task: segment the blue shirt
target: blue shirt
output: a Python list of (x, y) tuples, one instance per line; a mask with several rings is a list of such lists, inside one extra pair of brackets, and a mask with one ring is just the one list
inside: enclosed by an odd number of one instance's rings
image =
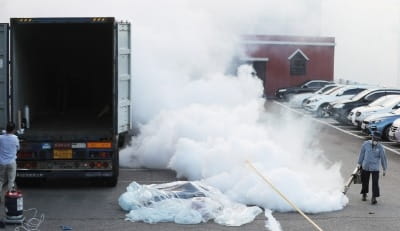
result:
[(16, 154), (19, 149), (20, 145), (19, 144), (19, 140), (17, 136), (13, 134), (3, 134), (5, 135), (0, 135), (0, 164), (4, 165), (9, 164), (15, 161), (16, 157)]
[(380, 165), (382, 165), (383, 170), (386, 171), (387, 167), (387, 160), (386, 156), (385, 151), (382, 145), (379, 143), (373, 147), (372, 146), (372, 141), (365, 141), (362, 146), (361, 149), (358, 162), (362, 167), (363, 170), (370, 171), (379, 171), (380, 169)]

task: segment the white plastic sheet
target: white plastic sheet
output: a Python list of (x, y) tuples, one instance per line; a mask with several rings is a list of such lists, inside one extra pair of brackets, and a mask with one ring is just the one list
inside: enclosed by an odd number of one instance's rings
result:
[(126, 216), (126, 220), (135, 222), (142, 221), (151, 224), (161, 222), (174, 222), (180, 224), (196, 224), (213, 220), (219, 224), (229, 226), (239, 226), (253, 221), (257, 215), (262, 212), (261, 208), (254, 206), (249, 207), (243, 204), (237, 203), (230, 200), (218, 190), (201, 182), (178, 181), (169, 183), (161, 184), (141, 185), (133, 181), (127, 188), (127, 191), (120, 196), (119, 200), (119, 204), (122, 209), (129, 212)]

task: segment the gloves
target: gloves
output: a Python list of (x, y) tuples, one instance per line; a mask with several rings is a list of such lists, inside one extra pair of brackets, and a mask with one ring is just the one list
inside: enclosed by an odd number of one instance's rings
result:
[(386, 175), (386, 171), (384, 169), (383, 174), (384, 177)]

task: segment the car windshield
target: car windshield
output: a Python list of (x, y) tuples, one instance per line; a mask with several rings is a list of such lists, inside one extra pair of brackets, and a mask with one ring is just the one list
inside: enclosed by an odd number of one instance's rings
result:
[(344, 87), (342, 88), (335, 93), (336, 96), (342, 96), (344, 93), (346, 91), (352, 88), (347, 87)]
[(328, 91), (333, 89), (334, 88), (338, 86), (333, 85), (329, 85), (327, 86), (326, 86), (317, 91), (316, 94), (322, 94), (328, 92)]
[(386, 101), (385, 101), (379, 106), (386, 107), (393, 107), (391, 106), (395, 105), (399, 103), (399, 98), (397, 97), (392, 97)]
[(309, 83), (310, 83), (310, 81), (306, 81), (301, 84), (297, 86), (299, 87), (302, 88), (307, 88)]
[(329, 95), (337, 90), (341, 88), (341, 87), (336, 86), (336, 87), (333, 88), (328, 90), (321, 94), (328, 95)]
[(400, 114), (400, 108), (392, 111), (390, 112), (393, 114)]
[(370, 92), (372, 91), (369, 89), (367, 89), (363, 91), (352, 97), (351, 100), (357, 101), (358, 100), (362, 98)]
[(394, 97), (394, 95), (386, 95), (388, 96), (383, 96), (377, 99), (368, 105), (371, 106), (380, 106), (388, 100)]
[(343, 88), (343, 86), (339, 86), (337, 87), (336, 87), (324, 93), (326, 95), (336, 95), (339, 91), (339, 90)]

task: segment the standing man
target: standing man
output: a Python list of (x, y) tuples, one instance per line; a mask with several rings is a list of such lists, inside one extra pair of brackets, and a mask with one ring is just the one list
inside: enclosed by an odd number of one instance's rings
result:
[(380, 196), (379, 183), (379, 175), (380, 165), (382, 165), (383, 171), (383, 176), (385, 176), (387, 167), (387, 160), (384, 148), (378, 141), (382, 135), (378, 132), (373, 132), (371, 141), (365, 141), (362, 145), (360, 153), (358, 163), (358, 167), (362, 168), (361, 174), (362, 188), (361, 192), (363, 201), (366, 201), (368, 190), (369, 192), (369, 179), (372, 174), (372, 191), (371, 204), (376, 204), (377, 202), (376, 198)]
[(18, 150), (20, 146), (18, 136), (14, 135), (15, 131), (15, 124), (12, 122), (8, 122), (6, 128), (6, 133), (1, 135), (0, 136), (0, 198), (3, 199), (2, 189), (7, 175), (8, 184), (7, 191), (14, 187), (14, 183), (16, 175), (16, 155)]

